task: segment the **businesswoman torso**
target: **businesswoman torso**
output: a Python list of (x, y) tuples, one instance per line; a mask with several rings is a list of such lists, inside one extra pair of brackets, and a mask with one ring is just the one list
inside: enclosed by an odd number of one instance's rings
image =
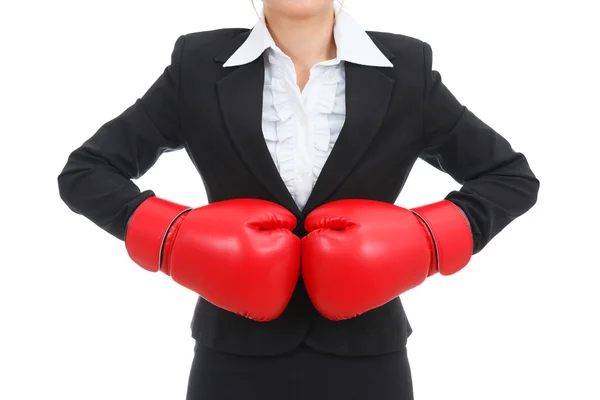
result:
[[(304, 220), (318, 206), (339, 199), (367, 199), (394, 204), (415, 161), (420, 158), (450, 175), (463, 186), (445, 196), (466, 215), (472, 235), (473, 253), (479, 252), (495, 235), (535, 203), (539, 184), (523, 155), (514, 151), (508, 142), (456, 100), (432, 68), (432, 51), (428, 43), (402, 35), (363, 31), (345, 11), (335, 8), (330, 0), (315, 0), (304, 6), (329, 17), (329, 36), (305, 38), (321, 44), (320, 53), (297, 48), (299, 54), (312, 54), (303, 65), (286, 46), (285, 31), (276, 29), (290, 22), (274, 18), (289, 2), (278, 0), (265, 1), (266, 23), (263, 16), (253, 29), (227, 29), (183, 35), (175, 42), (171, 63), (149, 90), (129, 108), (104, 126), (71, 155), (59, 179), (61, 195), (68, 206), (118, 238), (124, 239), (129, 218), (141, 203), (155, 195), (151, 190), (142, 191), (131, 181), (145, 173), (163, 152), (185, 149), (200, 174), (210, 203), (239, 198), (257, 198), (280, 204), (292, 212), (298, 221), (294, 234), (305, 237)], [(334, 322), (322, 316), (311, 303), (301, 278), (284, 313), (272, 322), (257, 322), (224, 310), (199, 297), (191, 328), (197, 343), (190, 379), (188, 399), (216, 400), (233, 398), (262, 399), (412, 399), (412, 387), (405, 347), (411, 328), (398, 298), (355, 318)], [(273, 29), (269, 29), (269, 5), (273, 14)]]

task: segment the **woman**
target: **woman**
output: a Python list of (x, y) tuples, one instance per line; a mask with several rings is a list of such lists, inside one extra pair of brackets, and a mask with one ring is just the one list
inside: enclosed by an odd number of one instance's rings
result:
[[(178, 283), (200, 295), (191, 327), (197, 345), (189, 379), (188, 399), (216, 400), (227, 399), (413, 399), (411, 377), (405, 346), (411, 330), (398, 296), (436, 274), (449, 275), (457, 272), (501, 230), (535, 204), (539, 184), (523, 155), (454, 98), (432, 66), (432, 50), (427, 43), (402, 35), (366, 32), (333, 0), (264, 0), (264, 13), (253, 29), (227, 29), (183, 35), (175, 43), (171, 64), (145, 94), (72, 153), (59, 178), (60, 194), (68, 206), (124, 242), (131, 258), (143, 268), (168, 274)], [(185, 148), (205, 184), (210, 205), (193, 209), (159, 198), (151, 191), (141, 192), (132, 180), (144, 174), (163, 152)], [(440, 202), (410, 210), (393, 205), (417, 157), (446, 172), (463, 185)]]

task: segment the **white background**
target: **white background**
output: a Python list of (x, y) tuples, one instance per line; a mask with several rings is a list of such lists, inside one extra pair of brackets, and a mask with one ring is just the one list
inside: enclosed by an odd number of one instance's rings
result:
[[(145, 1), (106, 0), (101, 2), (53, 1), (2, 2), (0, 10), (1, 71), (0, 101), (1, 173), (0, 384), (0, 399), (184, 399), (193, 346), (188, 329), (197, 296), (160, 275), (145, 272), (128, 260), (123, 244), (67, 208), (59, 198), (56, 179), (70, 152), (144, 93), (169, 62), (175, 40), (180, 34), (223, 27), (252, 27), (256, 17), (249, 0)], [(557, 399), (600, 400), (600, 316), (597, 185), (599, 68), (597, 15), (592, 10), (593, 1), (514, 1), (423, 0), (414, 2), (383, 0), (347, 0), (347, 8), (366, 29), (403, 33), (427, 41), (434, 50), (434, 65), (458, 99), (510, 141), (516, 150), (524, 152), (542, 184), (538, 204), (494, 239), (458, 276), (437, 277), (402, 297), (415, 332), (408, 342), (417, 399)], [(151, 188), (163, 197), (194, 206), (207, 204), (202, 182), (183, 151), (163, 156), (154, 168), (137, 183), (143, 189)], [(397, 203), (409, 207), (437, 201), (459, 186), (448, 177), (419, 161)]]

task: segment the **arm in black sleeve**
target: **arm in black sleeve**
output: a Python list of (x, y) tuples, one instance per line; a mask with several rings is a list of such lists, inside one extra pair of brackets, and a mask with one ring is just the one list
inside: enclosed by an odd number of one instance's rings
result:
[(141, 192), (132, 180), (140, 177), (149, 170), (163, 153), (179, 149), (183, 147), (180, 135), (179, 103), (180, 99), (180, 62), (186, 37), (182, 35), (176, 41), (171, 57), (171, 63), (146, 93), (120, 115), (105, 124), (90, 138), (70, 154), (67, 163), (58, 177), (59, 192), (62, 199), (71, 210), (84, 216), (114, 236), (123, 240), (128, 219), (135, 209), (145, 200), (155, 194), (151, 191)]
[(477, 253), (497, 234), (516, 218), (526, 212), (536, 203), (539, 186), (539, 182), (532, 172), (524, 155), (513, 150), (508, 141), (483, 122), (464, 106), (460, 104), (442, 82), (440, 74), (432, 69), (432, 50), (429, 44), (423, 42), (425, 83), (423, 102), (423, 120), (424, 148), (420, 156), (426, 162), (449, 175), (462, 185), (461, 191), (453, 191), (445, 198), (457, 205), (465, 214), (470, 224), (473, 237), (473, 253)]

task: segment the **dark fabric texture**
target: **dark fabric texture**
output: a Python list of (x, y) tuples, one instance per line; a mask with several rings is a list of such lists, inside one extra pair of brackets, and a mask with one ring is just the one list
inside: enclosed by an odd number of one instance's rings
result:
[(196, 348), (189, 377), (187, 400), (363, 400), (367, 399), (382, 400), (413, 400), (413, 389), (411, 372), (406, 350), (375, 356), (351, 357), (338, 356), (320, 353), (304, 345), (289, 353), (273, 356), (242, 356), (219, 352), (200, 343)]
[[(499, 232), (536, 203), (539, 184), (524, 155), (513, 150), (506, 140), (459, 102), (442, 82), (440, 74), (432, 69), (432, 50), (427, 43), (407, 36), (369, 31), (374, 42), (394, 64), (394, 68), (379, 68), (346, 63), (346, 122), (304, 209), (298, 209), (272, 161), (261, 130), (264, 63), (262, 58), (243, 66), (223, 69), (223, 64), (248, 37), (248, 29), (225, 29), (181, 35), (175, 43), (171, 63), (146, 93), (120, 115), (108, 122), (71, 154), (58, 180), (61, 197), (69, 207), (119, 239), (124, 238), (127, 221), (138, 205), (154, 193), (140, 190), (133, 181), (152, 167), (160, 154), (184, 148), (199, 173), (199, 181), (181, 183), (187, 185), (204, 184), (209, 202), (238, 198), (258, 198), (278, 203), (292, 211), (298, 219), (297, 236), (306, 235), (303, 225), (306, 215), (321, 204), (338, 199), (356, 198), (395, 203), (415, 162), (419, 157), (453, 177), (462, 187), (446, 196), (464, 211), (472, 228), (475, 253), (481, 251)], [(321, 317), (311, 304), (301, 278), (289, 305), (281, 317), (270, 323), (258, 323), (222, 310), (199, 298), (191, 326), (194, 338), (217, 350), (243, 355), (273, 355), (291, 351), (303, 342), (323, 352), (341, 355), (374, 355), (398, 351), (405, 346), (411, 328), (399, 298), (352, 320), (333, 322)]]

